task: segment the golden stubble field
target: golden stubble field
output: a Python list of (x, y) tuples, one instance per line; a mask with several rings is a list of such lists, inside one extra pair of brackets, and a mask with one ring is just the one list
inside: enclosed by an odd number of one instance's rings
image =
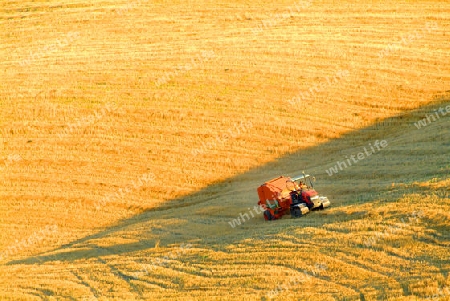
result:
[[(439, 1), (284, 1), (274, 2), (162, 1), (83, 1), (3, 1), (0, 10), (0, 123), (0, 300), (426, 300), (450, 300), (449, 204), (450, 138), (447, 108), (450, 104), (450, 4)], [(317, 177), (316, 188), (332, 200), (332, 208), (297, 219), (284, 218), (271, 223), (249, 213), (257, 201), (256, 187), (279, 174), (295, 175), (304, 169)], [(331, 176), (325, 171), (378, 140), (387, 140), (388, 147)], [(250, 218), (233, 227), (229, 223), (247, 214)]]

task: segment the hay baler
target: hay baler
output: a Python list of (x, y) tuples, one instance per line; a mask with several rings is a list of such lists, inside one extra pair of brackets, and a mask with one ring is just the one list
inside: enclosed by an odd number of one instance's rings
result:
[(293, 217), (300, 217), (315, 209), (323, 209), (330, 206), (330, 202), (327, 197), (320, 196), (313, 187), (313, 180), (310, 176), (303, 173), (302, 176), (292, 177), (281, 176), (268, 181), (261, 185), (257, 190), (259, 198), (258, 205), (264, 208), (264, 218), (267, 220), (272, 220), (280, 218), (285, 214), (289, 214)]

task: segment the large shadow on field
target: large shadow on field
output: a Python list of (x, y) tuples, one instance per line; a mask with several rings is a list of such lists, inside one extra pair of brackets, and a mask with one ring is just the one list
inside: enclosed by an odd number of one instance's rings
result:
[[(385, 119), (367, 127), (350, 132), (320, 145), (306, 149), (287, 155), (267, 164), (208, 187), (185, 197), (173, 200), (159, 207), (122, 221), (99, 232), (77, 240), (40, 255), (7, 263), (10, 264), (32, 264), (53, 261), (74, 261), (105, 256), (128, 254), (153, 248), (156, 241), (162, 246), (190, 242), (218, 250), (224, 250), (227, 245), (262, 233), (266, 236), (277, 233), (280, 228), (271, 226), (275, 224), (290, 227), (300, 223), (304, 226), (318, 227), (330, 222), (345, 221), (359, 217), (356, 215), (346, 215), (344, 211), (337, 209), (319, 218), (314, 218), (314, 212), (300, 219), (284, 218), (275, 222), (265, 222), (261, 216), (249, 219), (240, 226), (235, 228), (231, 227), (230, 221), (249, 211), (257, 202), (256, 187), (265, 181), (282, 174), (294, 176), (304, 170), (317, 177), (316, 188), (322, 194), (327, 195), (332, 202), (332, 207), (341, 207), (383, 199), (390, 201), (406, 192), (400, 187), (408, 185), (408, 193), (421, 191), (420, 185), (414, 185), (415, 182), (427, 181), (433, 178), (447, 178), (450, 173), (450, 96), (442, 96), (429, 105)], [(135, 242), (125, 244), (97, 245), (99, 240), (116, 237), (127, 231), (138, 232)], [(369, 152), (355, 163), (347, 159), (364, 152), (364, 146)], [(379, 149), (374, 147), (376, 140), (385, 140), (384, 146)], [(161, 227), (157, 228), (151, 227), (160, 221)], [(335, 170), (330, 176), (330, 170), (333, 166)], [(172, 220), (171, 224), (164, 223)]]

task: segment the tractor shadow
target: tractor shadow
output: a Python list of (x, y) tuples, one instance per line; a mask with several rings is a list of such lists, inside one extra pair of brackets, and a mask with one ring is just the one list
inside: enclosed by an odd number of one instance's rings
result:
[[(416, 182), (428, 181), (433, 177), (446, 178), (450, 172), (450, 160), (448, 156), (450, 152), (450, 113), (433, 119), (429, 115), (435, 115), (435, 111), (450, 105), (450, 98), (446, 96), (435, 100), (432, 104), (385, 119), (364, 128), (347, 133), (338, 138), (307, 149), (303, 149), (189, 195), (169, 202), (157, 208), (133, 216), (94, 234), (84, 237), (45, 253), (20, 260), (10, 261), (7, 265), (24, 264), (40, 264), (52, 261), (74, 261), (113, 255), (125, 255), (154, 248), (156, 240), (162, 246), (169, 246), (188, 242), (212, 249), (223, 250), (231, 243), (238, 242), (244, 239), (269, 237), (278, 233), (284, 227), (320, 227), (329, 222), (346, 221), (360, 218), (364, 213), (347, 214), (338, 208), (384, 199), (389, 200), (401, 197), (406, 190), (398, 187)], [(295, 176), (303, 170), (317, 177), (315, 185), (320, 194), (328, 196), (332, 203), (331, 209), (311, 213), (299, 219), (289, 217), (273, 222), (265, 222), (261, 216), (251, 216), (251, 209), (257, 202), (256, 188), (266, 180), (282, 175)], [(344, 167), (342, 163), (337, 172), (329, 175), (330, 168), (374, 144), (376, 140), (385, 140), (388, 146), (376, 151), (355, 163)], [(97, 240), (114, 237), (125, 231), (135, 232), (138, 227), (149, 230), (135, 237), (135, 242), (105, 246), (98, 246)], [(174, 220), (178, 221), (177, 225), (155, 229), (147, 222)], [(233, 228), (229, 222), (242, 216), (241, 224)], [(418, 186), (414, 188), (408, 187), (408, 193), (415, 192), (420, 193), (423, 189)], [(426, 126), (417, 127), (418, 120), (426, 120)]]

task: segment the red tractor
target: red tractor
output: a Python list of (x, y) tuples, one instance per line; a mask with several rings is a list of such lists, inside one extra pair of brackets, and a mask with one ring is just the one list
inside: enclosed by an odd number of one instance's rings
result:
[(313, 180), (310, 176), (303, 173), (301, 176), (295, 177), (289, 177), (281, 176), (266, 182), (257, 189), (259, 197), (258, 205), (265, 209), (264, 214), (265, 220), (272, 220), (277, 219), (286, 214), (290, 213), (292, 217), (300, 217), (312, 210), (317, 209), (323, 209), (330, 206), (330, 202), (327, 197), (322, 197), (313, 189)]

